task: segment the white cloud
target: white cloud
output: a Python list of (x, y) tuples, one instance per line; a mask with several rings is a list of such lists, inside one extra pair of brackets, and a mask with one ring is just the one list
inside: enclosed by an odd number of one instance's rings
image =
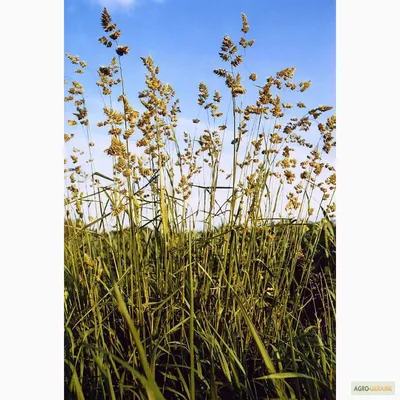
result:
[[(112, 9), (119, 8), (125, 8), (125, 9), (133, 7), (133, 6), (142, 5), (149, 2), (150, 0), (101, 0), (97, 0), (100, 5), (104, 7), (107, 7)], [(165, 0), (151, 0), (153, 2), (156, 3), (160, 4), (165, 2)]]
[(113, 7), (111, 8), (119, 7), (128, 8), (136, 4), (137, 4), (137, 0), (100, 0), (98, 1), (101, 6), (108, 7)]

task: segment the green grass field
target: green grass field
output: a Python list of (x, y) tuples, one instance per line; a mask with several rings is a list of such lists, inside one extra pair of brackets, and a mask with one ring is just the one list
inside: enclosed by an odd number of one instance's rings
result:
[[(91, 121), (79, 75), (84, 73), (86, 63), (77, 56), (66, 55), (76, 70), (76, 78), (66, 80), (66, 101), (76, 107), (69, 122), (71, 130), (79, 128), (77, 134), (65, 133), (65, 142), (71, 141), (83, 131), (87, 140), (87, 150), (76, 149), (65, 162), (65, 342), (65, 399), (335, 399), (335, 303), (336, 239), (334, 194), (336, 186), (335, 168), (323, 160), (335, 145), (336, 116), (322, 117), (333, 108), (327, 105), (307, 110), (300, 98), (311, 82), (294, 83), (295, 68), (288, 68), (259, 83), (256, 73), (239, 73), (245, 50), (250, 52), (253, 42), (247, 36), (250, 28), (246, 16), (242, 15), (242, 38), (235, 44), (227, 35), (223, 39), (219, 56), (224, 67), (213, 71), (225, 81), (226, 93), (210, 92), (205, 83), (200, 83), (198, 101), (205, 120), (192, 120), (197, 133), (179, 133), (179, 105), (172, 87), (159, 79), (159, 68), (150, 57), (142, 57), (145, 73), (145, 88), (131, 104), (125, 93), (123, 62), (130, 48), (120, 44), (121, 33), (105, 8), (100, 22), (105, 35), (99, 41), (110, 49), (111, 61), (98, 69), (98, 83), (104, 102), (104, 121)], [(97, 171), (93, 162), (83, 162), (94, 146), (91, 135), (95, 125), (109, 134), (110, 145), (105, 151), (112, 159), (113, 171)], [(246, 85), (256, 85), (258, 95), (252, 104), (247, 104)], [(229, 146), (231, 171), (221, 170), (221, 160)], [(286, 92), (299, 95), (298, 103), (290, 104), (282, 100)], [(291, 109), (299, 110), (299, 117), (288, 118), (285, 113)], [(315, 125), (316, 143), (311, 143), (309, 132)]]

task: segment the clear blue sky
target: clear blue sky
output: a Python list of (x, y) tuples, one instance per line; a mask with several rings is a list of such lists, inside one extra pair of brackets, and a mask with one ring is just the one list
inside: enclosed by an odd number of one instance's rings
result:
[[(245, 65), (251, 73), (256, 71), (263, 85), (265, 78), (286, 67), (297, 66), (295, 81), (312, 80), (312, 87), (301, 97), (308, 107), (324, 104), (335, 106), (335, 0), (220, 0), (216, 1), (172, 0), (65, 0), (65, 52), (79, 56), (89, 64), (84, 79), (89, 79), (93, 86), (85, 86), (88, 99), (100, 98), (97, 88), (93, 84), (97, 78), (96, 71), (99, 65), (106, 65), (114, 53), (96, 41), (103, 33), (100, 24), (101, 9), (106, 5), (114, 21), (122, 32), (119, 42), (130, 47), (130, 55), (123, 57), (125, 74), (127, 79), (126, 93), (130, 99), (144, 88), (144, 68), (139, 57), (151, 54), (159, 67), (161, 80), (172, 84), (181, 102), (182, 118), (195, 118), (198, 109), (197, 102), (198, 85), (202, 80), (209, 86), (210, 94), (214, 88), (223, 90), (223, 81), (212, 73), (213, 69), (225, 67), (218, 55), (222, 38), (226, 34), (235, 40), (241, 37), (241, 11), (247, 15), (251, 27), (247, 37), (255, 40), (255, 45), (247, 50)], [(66, 63), (66, 75), (71, 70)]]

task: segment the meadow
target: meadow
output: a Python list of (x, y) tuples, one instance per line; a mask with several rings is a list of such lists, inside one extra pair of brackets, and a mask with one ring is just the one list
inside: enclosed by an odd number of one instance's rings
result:
[[(64, 282), (64, 309), (65, 399), (298, 399), (335, 399), (336, 312), (335, 307), (336, 248), (335, 205), (336, 174), (334, 166), (324, 160), (335, 146), (336, 118), (329, 105), (307, 107), (301, 100), (302, 93), (313, 88), (310, 81), (295, 82), (295, 67), (289, 67), (263, 79), (243, 68), (246, 52), (256, 45), (249, 36), (250, 28), (246, 15), (242, 14), (241, 38), (237, 43), (225, 35), (215, 62), (222, 64), (212, 71), (224, 82), (225, 92), (211, 91), (204, 82), (199, 82), (198, 103), (199, 113), (192, 121), (193, 129), (182, 132), (179, 123), (180, 105), (173, 87), (159, 78), (160, 69), (150, 56), (140, 57), (145, 71), (143, 88), (136, 98), (128, 99), (124, 85), (124, 59), (131, 56), (129, 46), (121, 43), (122, 33), (105, 8), (101, 16), (102, 35), (97, 42), (110, 50), (110, 61), (98, 68), (98, 86), (104, 106), (101, 121), (91, 121), (81, 77), (88, 65), (79, 56), (65, 54), (76, 74), (65, 79), (65, 101), (74, 107), (64, 138), (69, 145), (80, 136), (86, 139), (86, 149), (75, 148), (65, 159)], [(112, 171), (98, 171), (92, 155), (95, 128), (109, 137), (109, 147), (103, 150), (112, 160)], [(230, 169), (224, 168), (228, 157)]]

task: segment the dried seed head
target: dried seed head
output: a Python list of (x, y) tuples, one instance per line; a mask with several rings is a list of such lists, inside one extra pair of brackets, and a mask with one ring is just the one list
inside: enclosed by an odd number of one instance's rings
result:
[(213, 72), (220, 77), (222, 77), (226, 78), (228, 76), (228, 72), (224, 69), (215, 69)]
[(300, 82), (299, 86), (301, 87), (300, 92), (303, 92), (308, 89), (311, 85), (311, 81), (306, 81), (308, 82)]
[(112, 73), (110, 67), (102, 66), (100, 66), (99, 69), (99, 73), (100, 73), (107, 76), (111, 77), (112, 75)]
[(328, 129), (332, 130), (336, 129), (336, 115), (334, 115), (332, 116), (327, 119), (327, 125)]
[(68, 142), (70, 140), (74, 137), (74, 134), (69, 135), (65, 133), (64, 134), (64, 142)]
[(116, 29), (116, 24), (110, 24), (104, 29), (106, 33), (111, 32)]
[(111, 146), (107, 149), (105, 151), (108, 155), (115, 156), (122, 156), (125, 152), (126, 154), (126, 148), (124, 144), (118, 139), (114, 136), (112, 136), (111, 142)]
[(296, 88), (296, 84), (292, 82), (286, 82), (285, 85), (287, 87), (291, 89), (291, 90), (295, 90)]
[(296, 67), (291, 67), (293, 68), (287, 68), (277, 73), (277, 78), (283, 78), (286, 82), (286, 80), (291, 79), (294, 77), (294, 73), (296, 69)]
[(122, 56), (128, 54), (129, 50), (129, 47), (127, 46), (118, 46), (116, 50), (116, 53), (120, 56)]
[(231, 65), (234, 67), (236, 67), (240, 65), (243, 61), (243, 57), (241, 55), (237, 55), (233, 60), (232, 62), (231, 60)]
[(257, 80), (257, 74), (253, 73), (251, 73), (249, 77), (250, 80), (255, 81)]
[(219, 54), (222, 60), (226, 62), (229, 61), (230, 58), (229, 55), (228, 55), (224, 53), (220, 52)]
[(198, 103), (199, 105), (203, 105), (209, 96), (209, 94), (207, 86), (202, 82), (199, 85), (199, 90)]
[(223, 39), (223, 41), (221, 47), (222, 52), (227, 52), (231, 50), (234, 46), (234, 44), (233, 42), (228, 35), (225, 35)]
[(288, 183), (291, 184), (292, 184), (296, 177), (294, 173), (290, 170), (286, 170), (285, 169), (284, 174)]
[(109, 14), (107, 9), (105, 7), (101, 15), (101, 24), (104, 30), (110, 25), (111, 21), (111, 16)]
[(213, 97), (213, 99), (214, 101), (219, 103), (220, 102), (222, 98), (218, 91), (215, 91), (215, 93)]
[(249, 30), (250, 29), (246, 15), (243, 13), (241, 14), (242, 20), (242, 29), (240, 30), (246, 34)]
[(117, 40), (120, 36), (121, 35), (121, 31), (119, 30), (116, 31), (110, 34), (110, 38), (113, 40)]

